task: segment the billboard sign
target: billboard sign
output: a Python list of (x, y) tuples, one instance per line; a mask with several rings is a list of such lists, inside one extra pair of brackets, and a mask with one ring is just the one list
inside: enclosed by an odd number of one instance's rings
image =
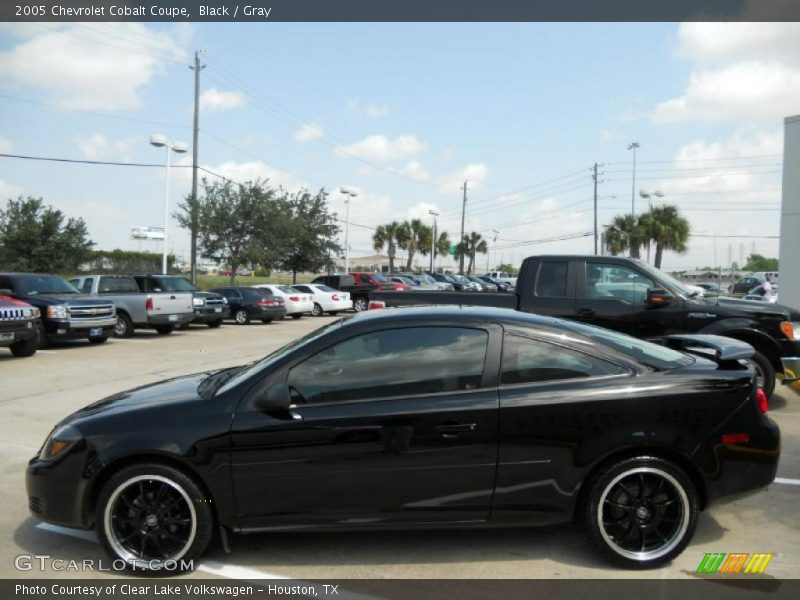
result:
[(131, 228), (131, 235), (132, 239), (143, 240), (164, 240), (164, 227), (142, 226), (135, 226)]

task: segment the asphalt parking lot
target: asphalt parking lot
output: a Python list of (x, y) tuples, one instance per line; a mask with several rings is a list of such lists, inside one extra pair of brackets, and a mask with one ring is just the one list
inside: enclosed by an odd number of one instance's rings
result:
[[(692, 577), (705, 552), (769, 552), (775, 555), (762, 578), (796, 578), (800, 567), (800, 393), (781, 387), (773, 398), (769, 415), (779, 423), (784, 437), (777, 482), (756, 495), (708, 509), (701, 516), (692, 544), (674, 563), (657, 570), (634, 572), (614, 569), (594, 555), (579, 528), (561, 527), (541, 530), (525, 529), (327, 533), (278, 533), (231, 537), (233, 552), (228, 555), (217, 544), (198, 562), (198, 570), (183, 577), (225, 577), (246, 579), (284, 577), (303, 579), (392, 578), (517, 578)], [(217, 330), (196, 326), (166, 337), (142, 330), (127, 340), (112, 339), (102, 346), (76, 342), (58, 344), (27, 359), (14, 359), (9, 352), (0, 352), (0, 444), (2, 476), (0, 523), (0, 577), (109, 577), (108, 572), (18, 572), (14, 560), (20, 554), (37, 554), (65, 560), (107, 560), (92, 533), (43, 526), (29, 515), (24, 486), (24, 467), (58, 419), (87, 404), (118, 391), (174, 376), (246, 363), (297, 337), (332, 320), (331, 316), (245, 326), (228, 324)]]

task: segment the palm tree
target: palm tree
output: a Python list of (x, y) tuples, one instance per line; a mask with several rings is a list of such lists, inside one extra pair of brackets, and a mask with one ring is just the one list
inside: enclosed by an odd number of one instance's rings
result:
[(664, 251), (669, 250), (679, 253), (686, 253), (690, 231), (690, 224), (688, 220), (680, 215), (679, 209), (672, 205), (663, 205), (652, 208), (648, 213), (641, 216), (641, 224), (647, 239), (655, 243), (656, 247), (654, 266), (660, 269)]
[(465, 236), (460, 246), (459, 251), (465, 256), (469, 256), (469, 262), (467, 270), (467, 274), (471, 274), (475, 261), (476, 253), (480, 253), (484, 254), (488, 252), (488, 247), (487, 243), (479, 233), (473, 231)]
[(606, 244), (609, 250), (612, 255), (618, 255), (623, 253), (628, 250), (632, 258), (639, 258), (639, 252), (640, 248), (646, 241), (646, 236), (641, 220), (629, 214), (625, 215), (618, 215), (613, 219), (611, 224), (607, 229), (605, 235)]
[(388, 248), (389, 266), (390, 272), (394, 272), (394, 261), (396, 254), (397, 247), (404, 247), (407, 239), (407, 233), (405, 224), (401, 224), (396, 221), (391, 222), (391, 223), (379, 226), (373, 235), (373, 246), (376, 251), (381, 251), (386, 245)]
[(405, 229), (407, 234), (403, 248), (407, 250), (408, 254), (406, 268), (407, 271), (411, 271), (414, 255), (418, 252), (424, 256), (430, 252), (432, 232), (432, 229), (424, 224), (420, 219), (413, 219), (409, 222), (402, 223)]
[(438, 236), (435, 244), (434, 251), (434, 264), (438, 255), (448, 256), (451, 245), (451, 241), (447, 232), (443, 230)]

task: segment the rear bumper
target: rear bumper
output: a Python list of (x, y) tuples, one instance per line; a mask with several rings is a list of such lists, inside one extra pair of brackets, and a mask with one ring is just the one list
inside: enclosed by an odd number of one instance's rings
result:
[(286, 308), (286, 314), (294, 314), (312, 312), (314, 304), (312, 300), (308, 302), (295, 302), (291, 304), (287, 303)]
[(148, 325), (152, 326), (173, 325), (178, 325), (190, 322), (194, 319), (194, 312), (190, 313), (181, 313), (148, 315)]
[(249, 313), (251, 317), (260, 319), (265, 318), (278, 319), (282, 318), (287, 314), (287, 310), (282, 307), (251, 307)]

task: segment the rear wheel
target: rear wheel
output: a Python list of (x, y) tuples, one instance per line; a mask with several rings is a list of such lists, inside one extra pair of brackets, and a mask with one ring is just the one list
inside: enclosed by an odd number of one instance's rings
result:
[(124, 312), (119, 312), (117, 315), (117, 323), (114, 328), (114, 336), (120, 338), (128, 338), (132, 336), (134, 331), (134, 325), (130, 317)]
[(125, 562), (128, 569), (154, 572), (166, 569), (172, 570), (201, 555), (208, 545), (212, 536), (213, 520), (210, 501), (196, 483), (184, 473), (167, 465), (151, 463), (126, 467), (111, 477), (101, 490), (96, 509), (96, 527), (101, 544), (110, 555)]
[(331, 316), (335, 316), (338, 315), (338, 311), (329, 311), (329, 313), (327, 313)]
[(161, 335), (167, 335), (171, 334), (174, 330), (174, 326), (172, 325), (160, 325), (155, 328), (158, 334)]
[(303, 317), (302, 313), (295, 313), (291, 315), (292, 318), (296, 320), (297, 320)]
[(182, 323), (175, 326), (174, 325), (174, 330), (181, 330), (179, 331), (188, 330), (191, 323), (187, 322), (186, 323)]
[(207, 323), (208, 328), (217, 328), (221, 326), (223, 322), (223, 320), (220, 320), (222, 319)]
[(756, 351), (753, 356), (749, 361), (755, 369), (757, 378), (758, 386), (763, 389), (768, 398), (772, 395), (775, 387), (776, 379), (775, 371), (769, 360), (760, 352)]
[(34, 355), (37, 349), (37, 336), (35, 332), (29, 339), (21, 340), (9, 346), (10, 350), (15, 357), (28, 357)]
[(689, 543), (696, 527), (699, 505), (697, 492), (693, 483), (684, 471), (667, 460), (649, 456), (638, 456), (611, 463), (597, 474), (591, 482), (583, 510), (588, 538), (607, 558), (626, 567), (649, 568), (666, 563), (681, 553)]
[(235, 322), (240, 325), (246, 325), (250, 323), (250, 316), (245, 309), (240, 309), (235, 312), (234, 317)]
[(311, 312), (312, 316), (318, 317), (323, 315), (323, 310), (320, 304), (316, 303), (315, 302)]
[(88, 338), (88, 342), (95, 344), (102, 344), (108, 341), (108, 336), (99, 336), (97, 337), (92, 337)]
[(362, 312), (368, 310), (368, 303), (366, 298), (362, 297), (357, 297), (353, 303), (353, 307), (356, 312)]
[(267, 318), (265, 319), (261, 319), (261, 322), (265, 324), (269, 324), (271, 323), (273, 319), (271, 318)]

